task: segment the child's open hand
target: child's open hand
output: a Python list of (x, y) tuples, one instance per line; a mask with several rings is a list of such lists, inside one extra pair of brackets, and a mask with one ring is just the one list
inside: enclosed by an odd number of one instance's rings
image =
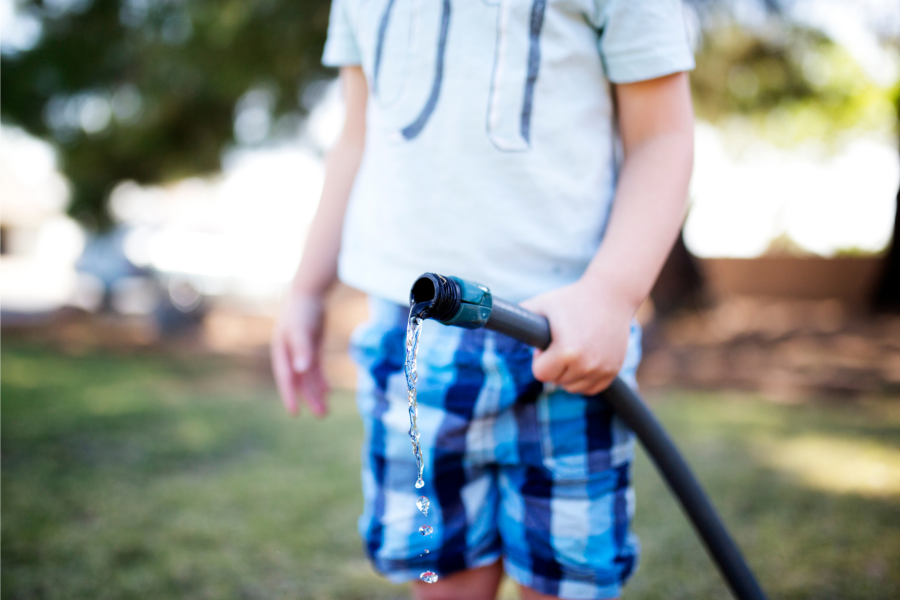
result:
[(290, 414), (295, 415), (299, 412), (298, 394), (303, 396), (312, 413), (319, 418), (328, 412), (326, 398), (328, 386), (321, 369), (320, 356), (320, 344), (323, 324), (324, 304), (321, 296), (302, 294), (292, 291), (287, 296), (279, 319), (275, 326), (271, 346), (271, 358), (274, 377), (284, 406)]
[(586, 395), (597, 394), (610, 385), (620, 370), (626, 354), (631, 321), (636, 309), (625, 297), (583, 278), (575, 283), (535, 297), (522, 303), (522, 307), (547, 317), (551, 326), (552, 343), (545, 351), (535, 351), (532, 368), (535, 378), (546, 383), (554, 383), (571, 393)]

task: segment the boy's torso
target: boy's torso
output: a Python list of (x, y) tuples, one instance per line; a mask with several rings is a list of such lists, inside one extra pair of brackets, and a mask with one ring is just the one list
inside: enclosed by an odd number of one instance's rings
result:
[(517, 301), (577, 280), (597, 250), (611, 206), (615, 182), (615, 133), (613, 109), (600, 51), (599, 2), (584, 0), (342, 0), (338, 15), (352, 34), (369, 85), (366, 148), (347, 211), (339, 271), (344, 282), (380, 297), (404, 303), (412, 280), (423, 271), (444, 272), (484, 283), (502, 297)]

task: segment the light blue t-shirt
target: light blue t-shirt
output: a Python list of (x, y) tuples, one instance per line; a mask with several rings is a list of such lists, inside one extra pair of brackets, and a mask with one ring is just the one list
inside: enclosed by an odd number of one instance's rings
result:
[(680, 0), (334, 0), (323, 61), (328, 66), (362, 65), (369, 85), (366, 146), (347, 209), (338, 271), (343, 282), (373, 295), (406, 304), (411, 283), (426, 270), (461, 277), (488, 285), (497, 296), (515, 302), (578, 280), (599, 247), (611, 207), (616, 179), (616, 141), (610, 83), (629, 83), (692, 69), (694, 64), (685, 29)]

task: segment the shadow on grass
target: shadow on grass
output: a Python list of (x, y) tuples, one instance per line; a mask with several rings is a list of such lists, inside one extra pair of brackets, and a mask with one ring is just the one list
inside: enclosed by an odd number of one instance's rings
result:
[[(406, 589), (383, 582), (366, 564), (354, 525), (361, 508), (358, 453), (362, 432), (350, 394), (334, 394), (332, 415), (324, 421), (286, 418), (265, 375), (235, 360), (201, 358), (189, 361), (163, 356), (64, 356), (18, 344), (4, 344), (2, 380), (2, 598), (405, 598)], [(888, 488), (851, 481), (841, 493), (828, 489), (803, 469), (823, 466), (804, 457), (804, 444), (813, 443), (813, 459), (836, 460), (816, 447), (838, 439), (844, 448), (864, 448), (859, 461), (885, 461), (889, 477), (900, 471), (894, 462), (900, 429), (899, 403), (883, 401), (846, 406), (777, 406), (748, 397), (736, 401), (726, 394), (668, 394), (656, 410), (679, 442), (772, 598), (900, 598), (900, 497)], [(643, 564), (624, 594), (626, 599), (727, 597), (727, 592), (699, 543), (643, 455), (635, 466), (638, 507), (636, 527), (644, 545)], [(780, 463), (779, 455), (792, 452), (801, 458)]]

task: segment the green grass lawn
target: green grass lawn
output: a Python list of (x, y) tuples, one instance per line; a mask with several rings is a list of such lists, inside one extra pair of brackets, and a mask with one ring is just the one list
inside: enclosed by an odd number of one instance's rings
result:
[[(154, 598), (403, 598), (407, 590), (382, 581), (366, 564), (354, 526), (361, 507), (358, 478), (358, 449), (362, 431), (349, 393), (334, 394), (332, 415), (324, 421), (286, 418), (261, 368), (234, 360), (156, 356), (67, 356), (16, 343), (4, 343), (2, 359), (2, 597), (55, 599)], [(732, 394), (667, 393), (654, 396), (654, 407), (682, 447), (772, 598), (900, 599), (900, 398), (837, 405), (811, 404), (784, 406)], [(625, 593), (626, 600), (727, 598), (728, 594), (706, 554), (644, 456), (635, 467), (638, 504), (636, 527), (644, 546), (641, 566)]]

